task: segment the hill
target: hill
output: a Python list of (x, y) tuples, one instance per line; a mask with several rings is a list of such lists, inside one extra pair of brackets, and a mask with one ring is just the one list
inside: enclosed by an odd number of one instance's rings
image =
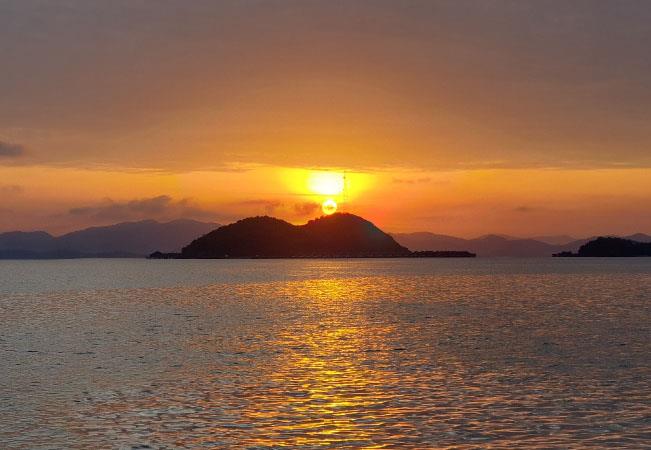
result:
[(99, 254), (120, 251), (139, 256), (147, 255), (157, 249), (169, 252), (178, 251), (189, 241), (220, 226), (214, 223), (206, 223), (190, 220), (177, 220), (165, 223), (161, 223), (154, 220), (144, 220), (145, 221), (119, 223), (114, 225), (101, 227), (94, 227), (66, 234), (57, 239), (59, 246), (66, 249), (72, 249), (85, 254)]
[(424, 232), (416, 233), (397, 233), (392, 235), (400, 244), (414, 251), (437, 250), (443, 250), (460, 251), (465, 250), (475, 253), (479, 256), (518, 256), (522, 257), (543, 256), (550, 256), (555, 252), (559, 251), (559, 247), (551, 244), (531, 239), (519, 239), (496, 235), (487, 235), (472, 239), (467, 239)]
[(651, 242), (651, 236), (647, 235), (643, 233), (638, 233), (631, 235), (627, 236), (623, 236), (623, 239), (633, 240), (633, 241), (645, 243)]
[(180, 257), (185, 258), (282, 258), (305, 257), (386, 257), (411, 256), (411, 252), (370, 222), (360, 217), (345, 213), (338, 213), (312, 220), (303, 225), (293, 225), (282, 220), (266, 216), (248, 218), (219, 228), (195, 240), (182, 250)]
[(651, 256), (651, 242), (640, 242), (629, 239), (618, 238), (614, 237), (600, 237), (590, 241), (580, 247), (577, 253), (567, 252), (556, 253), (554, 256), (569, 257), (575, 256), (582, 257), (630, 257)]
[(0, 251), (22, 250), (27, 251), (53, 251), (56, 247), (56, 238), (48, 233), (43, 231), (27, 232), (15, 231), (0, 234)]
[(188, 242), (218, 227), (216, 223), (207, 223), (190, 220), (179, 220), (163, 223), (152, 220), (145, 220), (136, 222), (126, 222), (108, 226), (93, 227), (73, 232), (57, 237), (41, 231), (35, 232), (10, 232), (0, 234), (0, 259), (38, 259), (96, 257), (143, 257), (158, 249), (169, 252), (179, 251)]
[[(581, 246), (595, 238), (577, 239), (565, 244), (554, 244), (531, 238), (527, 239), (518, 238), (501, 235), (487, 235), (472, 239), (467, 239), (425, 232), (416, 232), (414, 233), (396, 233), (392, 234), (398, 243), (414, 251), (437, 250), (449, 250), (458, 251), (465, 250), (475, 253), (479, 256), (484, 257), (504, 256), (509, 257), (547, 257), (557, 253), (566, 252), (576, 252)], [(651, 242), (651, 236), (640, 233), (623, 238), (644, 242)]]
[(538, 236), (532, 236), (528, 238), (534, 240), (543, 242), (548, 244), (561, 246), (577, 241), (577, 238), (569, 235), (542, 235)]

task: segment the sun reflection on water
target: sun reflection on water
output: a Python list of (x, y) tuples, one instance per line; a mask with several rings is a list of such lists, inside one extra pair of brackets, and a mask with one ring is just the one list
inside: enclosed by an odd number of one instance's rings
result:
[[(391, 415), (386, 402), (388, 396), (383, 391), (383, 372), (365, 364), (364, 352), (373, 344), (377, 349), (382, 343), (371, 344), (384, 334), (390, 332), (390, 328), (373, 329), (366, 320), (358, 302), (366, 297), (364, 290), (351, 289), (346, 280), (320, 280), (291, 285), (286, 295), (292, 298), (301, 298), (309, 305), (310, 313), (316, 320), (285, 329), (278, 334), (275, 345), (288, 350), (274, 369), (264, 376), (274, 384), (283, 387), (278, 397), (261, 398), (260, 409), (248, 417), (255, 423), (272, 423), (278, 419), (279, 412), (289, 418), (284, 424), (274, 427), (273, 431), (255, 440), (255, 445), (272, 446), (282, 442), (288, 446), (339, 446), (346, 443), (364, 443), (365, 448), (382, 448), (372, 443), (374, 426), (367, 426), (377, 419), (372, 412), (382, 409), (384, 415)], [(356, 322), (348, 324), (338, 319), (327, 318), (328, 312), (334, 310), (345, 311), (349, 317), (354, 316)]]

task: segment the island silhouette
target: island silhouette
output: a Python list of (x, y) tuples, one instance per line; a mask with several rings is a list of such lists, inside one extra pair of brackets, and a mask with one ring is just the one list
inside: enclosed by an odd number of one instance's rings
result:
[(311, 220), (303, 225), (293, 225), (283, 220), (267, 216), (250, 217), (221, 227), (194, 240), (179, 253), (154, 252), (149, 256), (154, 259), (177, 258), (202, 259), (241, 258), (365, 258), (390, 257), (474, 257), (474, 254), (463, 251), (428, 251), (414, 252), (396, 242), (392, 237), (367, 220), (349, 213), (336, 213), (331, 215)]
[(577, 253), (569, 252), (562, 252), (552, 255), (558, 257), (632, 257), (651, 256), (651, 242), (638, 242), (633, 240), (614, 237), (599, 237), (581, 246)]

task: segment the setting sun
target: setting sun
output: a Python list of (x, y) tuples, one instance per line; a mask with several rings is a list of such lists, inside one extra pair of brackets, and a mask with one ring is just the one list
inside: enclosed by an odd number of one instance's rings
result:
[(322, 210), (324, 214), (329, 215), (334, 214), (337, 210), (337, 204), (333, 199), (329, 199), (325, 201), (324, 201), (322, 205)]

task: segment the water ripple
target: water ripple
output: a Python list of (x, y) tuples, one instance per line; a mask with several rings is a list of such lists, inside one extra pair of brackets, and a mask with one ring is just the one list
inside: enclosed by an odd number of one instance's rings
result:
[(564, 448), (645, 447), (651, 438), (650, 321), (651, 276), (647, 273), (527, 274), (386, 274), (370, 277), (367, 270), (342, 278), (279, 280), (198, 286), (11, 294), (0, 295), (2, 311), (0, 334), (0, 440), (3, 448), (312, 448)]

